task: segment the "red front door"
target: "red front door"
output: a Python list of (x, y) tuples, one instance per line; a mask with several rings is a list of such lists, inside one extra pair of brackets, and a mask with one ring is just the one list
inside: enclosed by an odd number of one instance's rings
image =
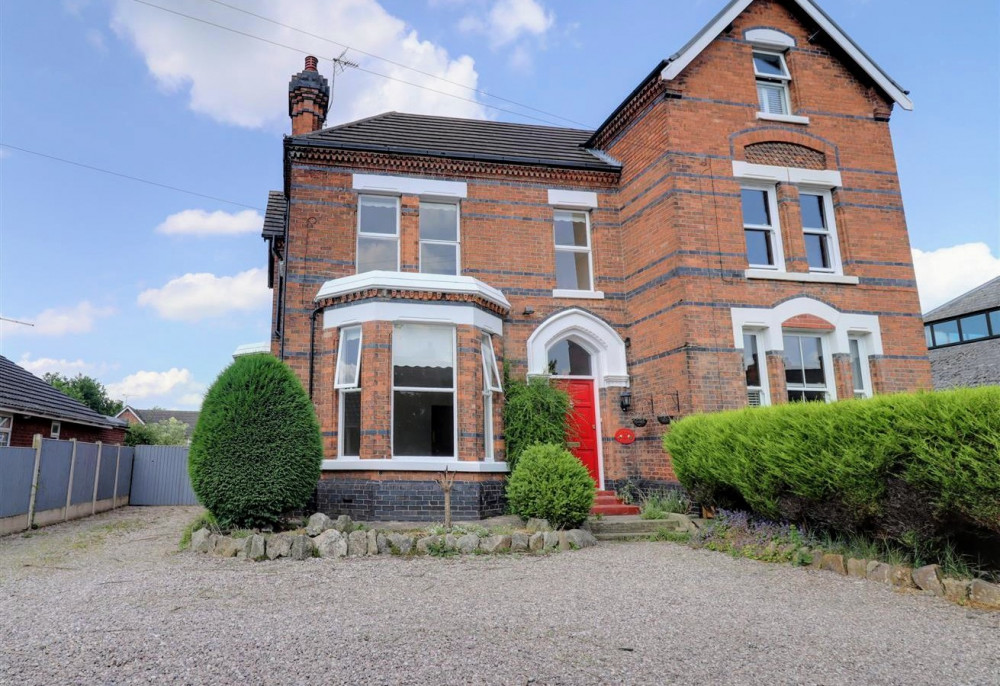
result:
[(594, 395), (594, 381), (590, 379), (561, 379), (558, 384), (568, 392), (572, 405), (568, 419), (567, 441), (571, 451), (588, 469), (596, 485), (600, 486), (600, 481), (596, 411)]

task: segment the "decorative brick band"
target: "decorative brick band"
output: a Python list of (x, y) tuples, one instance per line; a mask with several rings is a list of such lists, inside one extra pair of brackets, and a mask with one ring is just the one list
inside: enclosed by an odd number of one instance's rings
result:
[(822, 152), (799, 144), (784, 142), (764, 142), (746, 145), (745, 150), (745, 161), (756, 164), (822, 170), (826, 170), (826, 155)]
[(325, 308), (341, 306), (358, 302), (370, 300), (397, 300), (435, 302), (460, 303), (470, 304), (501, 317), (508, 313), (509, 309), (476, 294), (396, 289), (383, 289), (373, 288), (339, 296), (318, 300), (317, 305)]

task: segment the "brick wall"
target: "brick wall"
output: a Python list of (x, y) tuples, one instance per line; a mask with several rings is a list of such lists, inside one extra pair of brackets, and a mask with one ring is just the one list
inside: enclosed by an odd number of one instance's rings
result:
[[(59, 439), (64, 440), (76, 439), (81, 441), (94, 443), (100, 441), (106, 444), (123, 444), (125, 435), (125, 428), (101, 428), (62, 421)], [(17, 447), (31, 447), (34, 434), (40, 434), (45, 438), (51, 438), (52, 420), (35, 417), (26, 418), (22, 415), (14, 414), (10, 445)]]

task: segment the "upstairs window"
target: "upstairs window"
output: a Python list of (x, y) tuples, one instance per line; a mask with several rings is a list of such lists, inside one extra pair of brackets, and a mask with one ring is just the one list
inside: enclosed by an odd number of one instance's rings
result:
[(590, 237), (589, 214), (585, 212), (571, 211), (555, 211), (554, 232), (557, 289), (562, 290), (593, 291), (591, 244)]
[(792, 402), (801, 401), (816, 401), (825, 402), (829, 396), (828, 378), (824, 361), (823, 343), (820, 337), (801, 335), (787, 335), (783, 336), (784, 344), (784, 360), (788, 400)]
[(788, 88), (790, 77), (783, 54), (759, 51), (753, 51), (753, 61), (760, 112), (769, 114), (782, 115), (790, 115), (790, 106)]
[(800, 203), (802, 223), (808, 264), (811, 271), (830, 272), (839, 271), (839, 256), (832, 209), (832, 199), (829, 192), (816, 193), (812, 192), (800, 192)]
[(5, 447), (10, 445), (10, 440), (12, 428), (12, 422), (13, 418), (12, 415), (0, 414), (0, 447)]
[(780, 240), (778, 230), (775, 190), (771, 187), (766, 189), (756, 188), (745, 188), (741, 190), (742, 213), (748, 263), (750, 267), (776, 269), (784, 268), (780, 250)]
[(458, 275), (460, 271), (459, 226), (459, 218), (458, 205), (453, 203), (421, 202), (419, 212), (420, 240), (420, 271), (424, 273), (448, 275)]
[(359, 195), (357, 255), (356, 265), (358, 274), (375, 270), (399, 271), (399, 199), (395, 197), (366, 195)]

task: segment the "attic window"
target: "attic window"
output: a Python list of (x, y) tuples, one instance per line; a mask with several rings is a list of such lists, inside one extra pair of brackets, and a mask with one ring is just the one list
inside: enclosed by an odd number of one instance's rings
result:
[(790, 113), (788, 86), (790, 77), (783, 54), (763, 51), (753, 51), (753, 61), (760, 111), (767, 114), (786, 115)]

